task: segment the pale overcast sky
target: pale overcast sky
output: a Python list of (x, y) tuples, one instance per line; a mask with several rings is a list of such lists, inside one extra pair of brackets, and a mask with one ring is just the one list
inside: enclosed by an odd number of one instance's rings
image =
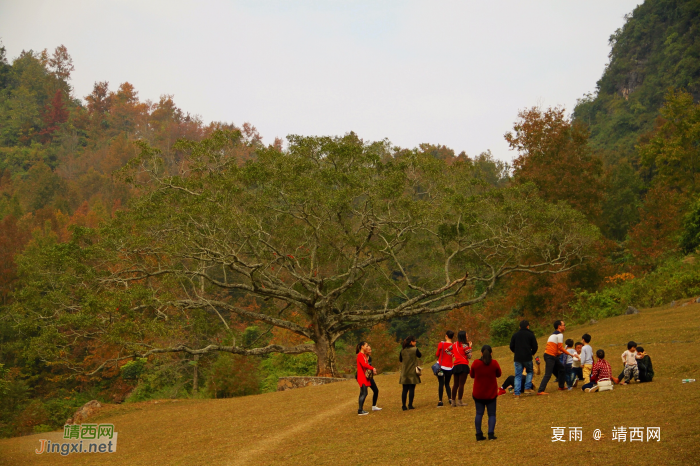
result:
[(442, 144), (473, 156), (487, 149), (505, 161), (513, 158), (502, 135), (511, 128), (519, 109), (537, 105), (566, 107), (569, 112), (584, 93), (593, 91), (608, 61), (608, 39), (640, 1), (635, 0), (541, 1), (207, 1), (153, 0), (78, 1), (0, 0), (0, 36), (11, 60), (24, 49), (51, 50), (64, 43), (76, 64), (72, 79), (76, 98), (90, 94), (94, 81), (109, 81), (112, 90), (125, 80), (135, 85), (141, 99), (157, 100), (161, 94), (173, 94), (178, 107), (208, 122), (214, 120), (255, 124), (267, 144), (288, 134), (340, 135), (353, 130), (366, 140), (388, 139), (398, 146), (413, 147), (423, 142)]

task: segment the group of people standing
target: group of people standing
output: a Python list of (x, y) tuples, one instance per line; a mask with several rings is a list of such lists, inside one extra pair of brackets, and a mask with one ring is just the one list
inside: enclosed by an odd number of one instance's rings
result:
[[(577, 386), (579, 379), (583, 382), (581, 389), (589, 393), (595, 392), (603, 387), (607, 388), (614, 384), (626, 385), (633, 379), (637, 382), (650, 382), (654, 375), (651, 359), (633, 340), (628, 343), (627, 350), (621, 356), (624, 368), (619, 377), (612, 377), (612, 368), (605, 358), (605, 350), (599, 349), (595, 353), (597, 359), (594, 363), (594, 352), (590, 344), (592, 337), (587, 333), (583, 334), (580, 341), (575, 343), (573, 339), (564, 340), (565, 322), (557, 319), (553, 324), (554, 331), (548, 338), (544, 354), (545, 372), (537, 391), (537, 395), (548, 395), (545, 389), (553, 375), (558, 383), (558, 391), (571, 390)], [(532, 383), (533, 365), (532, 361), (539, 348), (533, 332), (529, 330), (529, 322), (524, 320), (520, 322), (520, 330), (513, 335), (509, 346), (514, 355), (515, 376), (513, 381), (514, 397), (520, 397), (524, 370), (525, 373), (524, 393), (531, 393), (535, 390)], [(500, 393), (506, 392), (503, 386)]]
[[(462, 401), (465, 384), (469, 376), (474, 379), (472, 395), (476, 410), (475, 421), (477, 441), (486, 440), (482, 428), (484, 413), (488, 415), (488, 439), (495, 439), (496, 411), (497, 398), (512, 386), (515, 399), (523, 393), (534, 393), (533, 374), (539, 372), (538, 342), (526, 319), (519, 323), (520, 329), (511, 337), (510, 348), (514, 355), (515, 376), (509, 376), (500, 388), (497, 380), (502, 374), (500, 366), (492, 357), (492, 349), (488, 344), (481, 347), (481, 357), (470, 364), (472, 357), (472, 344), (465, 331), (459, 331), (455, 342), (455, 333), (450, 330), (445, 332), (444, 340), (438, 343), (436, 353), (437, 361), (432, 368), (438, 379), (438, 407), (443, 407), (443, 393), (447, 394), (448, 402), (451, 407), (466, 406)], [(553, 322), (554, 332), (548, 337), (544, 353), (545, 371), (537, 391), (537, 395), (547, 395), (545, 388), (554, 375), (560, 390), (572, 390), (580, 379), (583, 383), (582, 390), (589, 393), (611, 388), (612, 383), (624, 385), (634, 380), (638, 382), (650, 382), (654, 375), (651, 358), (631, 340), (621, 358), (625, 368), (618, 378), (612, 376), (612, 369), (601, 348), (595, 352), (597, 360), (594, 364), (590, 335), (586, 333), (576, 345), (572, 339), (564, 340), (565, 323), (561, 319)], [(422, 356), (413, 335), (403, 340), (399, 358), (401, 369), (399, 382), (402, 386), (402, 411), (413, 410), (416, 385), (421, 383), (422, 368), (418, 364)], [(371, 346), (363, 340), (356, 346), (357, 360), (357, 380), (360, 387), (358, 415), (367, 415), (364, 406), (370, 388), (373, 392), (372, 411), (381, 411), (377, 404), (379, 391), (374, 380), (377, 371), (371, 364)]]
[[(433, 369), (439, 380), (439, 397), (438, 408), (443, 406), (443, 392), (447, 393), (450, 407), (466, 406), (462, 401), (465, 383), (470, 375), (474, 380), (472, 395), (476, 407), (475, 424), (477, 441), (486, 440), (482, 428), (483, 414), (488, 413), (488, 440), (495, 440), (496, 410), (496, 403), (498, 395), (498, 379), (502, 374), (499, 364), (492, 357), (492, 348), (485, 344), (481, 349), (481, 358), (474, 361), (470, 369), (469, 362), (472, 357), (472, 343), (468, 339), (465, 331), (460, 331), (457, 335), (457, 341), (453, 341), (455, 335), (453, 331), (447, 330), (443, 341), (438, 344), (436, 354), (438, 361)], [(421, 383), (422, 368), (417, 364), (422, 355), (416, 344), (416, 337), (410, 336), (403, 341), (399, 359), (401, 366), (399, 383), (403, 386), (402, 395), (402, 411), (415, 409), (413, 403), (416, 385)], [(377, 370), (371, 366), (371, 346), (364, 341), (356, 346), (357, 358), (357, 379), (360, 389), (358, 415), (370, 414), (363, 408), (370, 387), (374, 392), (372, 410), (382, 410), (377, 407), (378, 390), (373, 378)], [(452, 388), (449, 384), (454, 379)]]

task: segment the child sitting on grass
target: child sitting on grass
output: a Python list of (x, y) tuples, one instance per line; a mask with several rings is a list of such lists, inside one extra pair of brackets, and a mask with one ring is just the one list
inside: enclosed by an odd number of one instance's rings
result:
[(638, 382), (640, 381), (639, 376), (640, 378), (639, 371), (637, 361), (637, 350), (636, 352), (637, 345), (634, 341), (630, 341), (627, 345), (628, 350), (622, 354), (622, 360), (625, 365), (624, 372), (624, 380), (619, 385), (625, 385), (631, 382), (631, 378), (634, 377), (635, 381)]
[(606, 379), (611, 379), (611, 366), (605, 359), (605, 354), (604, 350), (600, 349), (596, 351), (596, 356), (598, 360), (593, 366), (590, 377), (591, 381), (582, 386), (582, 390), (588, 393), (592, 393), (598, 390), (598, 386), (597, 385), (598, 381)]

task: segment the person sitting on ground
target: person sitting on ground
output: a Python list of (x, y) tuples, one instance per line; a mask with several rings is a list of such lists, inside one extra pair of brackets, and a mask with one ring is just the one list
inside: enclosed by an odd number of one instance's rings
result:
[(583, 375), (581, 363), (581, 353), (583, 345), (580, 341), (575, 344), (575, 350), (577, 357), (574, 356), (572, 369), (574, 373), (575, 381), (575, 387), (577, 380), (583, 380)]
[(587, 333), (582, 336), (581, 344), (582, 343), (581, 355), (580, 357), (582, 369), (582, 376), (584, 384), (590, 383), (590, 375), (592, 370), (593, 364), (593, 351), (591, 345), (590, 347), (591, 336)]
[[(502, 395), (506, 393), (510, 390), (514, 389), (516, 379), (514, 375), (509, 375), (505, 380), (503, 384), (499, 387), (498, 396)], [(531, 381), (528, 390), (528, 385), (525, 385), (525, 393), (534, 393), (534, 387)], [(527, 376), (525, 369), (523, 369), (522, 378)]]
[(605, 359), (605, 354), (604, 350), (600, 349), (595, 353), (598, 360), (593, 366), (590, 376), (591, 380), (590, 382), (582, 386), (582, 390), (588, 393), (596, 392), (599, 389), (597, 385), (598, 381), (611, 378), (612, 369), (610, 365)]
[(652, 362), (650, 357), (645, 351), (643, 347), (639, 346), (637, 349), (637, 362), (640, 376), (639, 378), (640, 382), (650, 382), (653, 380), (654, 374)]
[(619, 384), (624, 385), (631, 383), (631, 378), (634, 377), (635, 381), (639, 383), (639, 371), (637, 361), (637, 356), (636, 352), (637, 344), (633, 341), (629, 341), (627, 347), (628, 349), (622, 355), (622, 360), (625, 365), (624, 374), (624, 380)]
[[(652, 382), (654, 374), (651, 359), (645, 352), (643, 347), (637, 347), (636, 355), (637, 363), (639, 371), (639, 382)], [(612, 378), (615, 383), (618, 383), (622, 380), (624, 380), (624, 367), (623, 370), (620, 374), (618, 378)]]

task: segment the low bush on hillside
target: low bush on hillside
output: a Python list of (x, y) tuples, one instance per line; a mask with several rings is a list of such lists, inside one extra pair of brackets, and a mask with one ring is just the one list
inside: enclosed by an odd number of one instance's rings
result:
[(638, 278), (633, 278), (629, 275), (612, 281), (610, 285), (596, 292), (579, 291), (575, 301), (570, 304), (573, 311), (572, 319), (579, 322), (619, 315), (624, 313), (628, 306), (640, 308), (656, 307), (674, 300), (700, 296), (700, 262), (693, 255), (685, 258), (672, 258), (652, 272)]

